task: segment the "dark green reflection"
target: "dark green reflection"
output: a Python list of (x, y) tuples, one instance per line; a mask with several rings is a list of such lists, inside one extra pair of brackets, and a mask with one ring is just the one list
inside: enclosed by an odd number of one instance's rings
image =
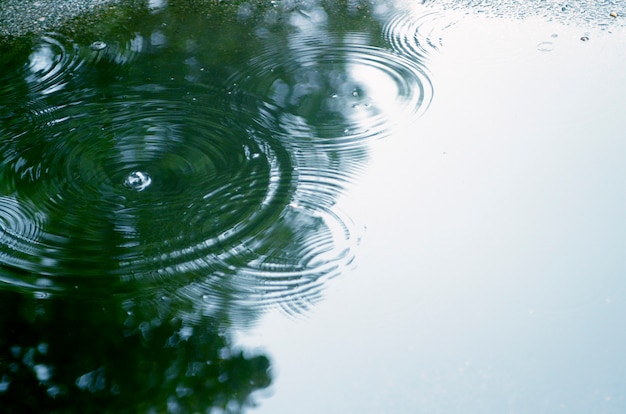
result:
[(193, 3), (183, 2), (152, 3), (129, 12), (128, 18), (40, 36), (29, 47), (15, 48), (2, 63), (3, 94), (0, 101), (0, 281), (7, 284), (39, 291), (85, 295), (157, 290), (164, 286), (180, 295), (207, 295), (240, 308), (277, 304), (289, 309), (304, 308), (319, 295), (325, 280), (339, 273), (342, 265), (352, 260), (360, 229), (334, 204), (367, 159), (367, 140), (386, 135), (395, 121), (393, 117), (414, 113), (427, 100), (419, 66), (400, 58), (384, 47), (379, 25), (368, 9), (346, 4), (273, 5)]
[(251, 392), (270, 386), (269, 361), (264, 355), (250, 355), (234, 348), (228, 333), (214, 321), (201, 318), (180, 318), (180, 302), (174, 302), (164, 297), (152, 301), (132, 300), (71, 300), (61, 298), (33, 299), (29, 296), (7, 291), (0, 293), (0, 411), (4, 413), (46, 412), (69, 413), (109, 412), (114, 413), (163, 412), (180, 413), (208, 412), (212, 407), (239, 413), (251, 400)]
[(0, 407), (7, 412), (24, 410), (71, 412), (206, 412), (211, 406), (239, 412), (253, 390), (269, 386), (268, 359), (235, 351), (227, 328), (248, 327), (266, 307), (277, 306), (296, 314), (321, 297), (325, 282), (352, 261), (362, 228), (335, 205), (368, 158), (368, 141), (387, 136), (398, 122), (410, 120), (428, 105), (432, 91), (420, 61), (399, 57), (383, 39), (379, 22), (365, 2), (276, 3), (171, 1), (150, 3), (94, 25), (77, 24), (21, 42), (4, 54), (0, 66), (0, 279), (0, 293)]

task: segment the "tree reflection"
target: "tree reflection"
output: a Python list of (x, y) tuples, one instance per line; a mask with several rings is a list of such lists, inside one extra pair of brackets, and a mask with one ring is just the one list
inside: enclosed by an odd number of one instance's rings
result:
[(180, 317), (178, 305), (164, 297), (156, 301), (134, 300), (105, 300), (59, 298), (35, 299), (21, 293), (0, 291), (0, 405), (3, 413), (44, 412), (80, 413), (93, 412), (161, 412), (182, 413), (207, 412), (211, 408), (220, 408), (228, 412), (239, 412), (252, 402), (251, 393), (266, 387), (271, 383), (268, 358), (262, 355), (249, 355), (234, 348), (227, 332), (214, 321), (203, 319), (194, 322)]
[[(45, 35), (35, 47), (17, 50), (3, 65), (4, 96), (0, 96), (0, 257), (0, 280), (10, 287), (0, 293), (0, 406), (4, 412), (207, 412), (211, 407), (237, 413), (250, 403), (252, 392), (270, 385), (269, 358), (236, 350), (229, 329), (249, 326), (264, 308), (278, 304), (296, 313), (321, 296), (324, 283), (352, 260), (358, 235), (350, 218), (335, 209), (338, 198), (367, 159), (367, 139), (383, 136), (392, 125), (392, 114), (422, 104), (418, 70), (382, 48), (378, 25), (361, 2), (255, 4), (178, 1), (150, 3), (129, 13), (121, 24), (75, 25), (63, 35)], [(144, 186), (127, 185), (129, 178), (150, 177)]]

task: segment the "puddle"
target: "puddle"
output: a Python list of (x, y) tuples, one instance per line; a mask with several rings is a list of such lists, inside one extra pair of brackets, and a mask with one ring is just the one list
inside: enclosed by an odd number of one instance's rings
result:
[[(362, 231), (349, 216), (331, 207), (367, 158), (366, 141), (388, 134), (394, 124), (412, 117), (428, 105), (432, 91), (420, 65), (382, 49), (366, 46), (364, 34), (339, 33), (320, 39), (297, 33), (268, 34), (265, 23), (248, 33), (249, 45), (232, 57), (217, 33), (202, 26), (207, 22), (194, 16), (169, 14), (166, 7), (151, 10), (154, 20), (135, 31), (123, 30), (114, 37), (79, 43), (65, 36), (49, 34), (38, 39), (22, 62), (17, 59), (5, 71), (13, 86), (3, 105), (2, 175), (3, 193), (14, 205), (37, 205), (34, 209), (11, 208), (12, 215), (4, 219), (3, 250), (6, 259), (2, 279), (6, 284), (75, 295), (90, 295), (105, 288), (108, 277), (113, 289), (148, 291), (165, 287), (186, 297), (188, 290), (199, 296), (224, 294), (219, 284), (230, 285), (228, 300), (248, 306), (282, 305), (285, 309), (299, 309), (318, 296), (324, 280), (336, 276), (344, 265), (351, 262)], [(228, 35), (255, 27), (245, 22), (213, 21), (228, 26)], [(181, 33), (167, 21), (185, 17), (194, 31)], [(16, 211), (32, 212), (28, 226), (15, 223)], [(309, 24), (315, 13), (297, 13), (299, 26)], [(41, 287), (37, 282), (43, 273), (49, 282)]]
[[(624, 63), (594, 43), (623, 47), (611, 37), (623, 29), (622, 10), (607, 1), (598, 6), (552, 2), (527, 7), (517, 3), (427, 2), (423, 4), (247, 2), (232, 6), (183, 2), (152, 1), (114, 28), (91, 27), (83, 33), (51, 32), (19, 44), (5, 56), (0, 73), (0, 273), (3, 335), (0, 341), (0, 406), (24, 410), (24, 402), (60, 410), (89, 407), (96, 401), (112, 411), (196, 412), (214, 408), (223, 412), (253, 411), (254, 393), (270, 387), (275, 396), (257, 410), (273, 412), (340, 412), (403, 411), (462, 412), (489, 405), (495, 411), (524, 411), (524, 405), (508, 397), (513, 392), (530, 401), (552, 386), (563, 406), (577, 406), (583, 393), (625, 398), (612, 381), (596, 380), (597, 390), (557, 380), (556, 371), (579, 377), (578, 362), (598, 379), (605, 375), (594, 355), (607, 350), (614, 365), (623, 347), (590, 342), (577, 323), (622, 346), (625, 339), (611, 332), (620, 305), (621, 235), (619, 176), (622, 86), (610, 72)], [(552, 402), (531, 411), (555, 411), (561, 406)], [(547, 334), (557, 329), (564, 331), (543, 347)], [(557, 22), (577, 17), (570, 27)], [(592, 356), (581, 362), (575, 353)], [(545, 370), (557, 358), (557, 369)]]

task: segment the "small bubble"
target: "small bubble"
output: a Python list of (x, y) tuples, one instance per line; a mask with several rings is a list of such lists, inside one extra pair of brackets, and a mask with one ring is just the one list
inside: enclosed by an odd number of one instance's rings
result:
[(537, 45), (537, 49), (542, 52), (548, 52), (553, 50), (555, 48), (554, 47), (553, 43), (548, 41), (543, 41), (545, 42), (541, 42)]
[(150, 175), (144, 172), (140, 171), (133, 171), (125, 178), (124, 185), (127, 187), (137, 191), (141, 191), (150, 186), (152, 180), (151, 179)]
[(103, 41), (94, 41), (90, 46), (91, 49), (95, 51), (100, 51), (106, 48), (107, 46), (107, 44)]

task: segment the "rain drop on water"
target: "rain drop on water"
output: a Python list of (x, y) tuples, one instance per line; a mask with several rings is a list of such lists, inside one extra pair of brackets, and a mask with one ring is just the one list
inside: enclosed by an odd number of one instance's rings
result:
[(106, 48), (107, 46), (107, 44), (103, 41), (94, 41), (90, 46), (91, 49), (95, 51), (100, 51)]
[(554, 49), (554, 45), (552, 42), (548, 41), (542, 41), (544, 42), (540, 42), (537, 46), (537, 49), (542, 52), (549, 52), (553, 50)]
[(125, 178), (124, 185), (127, 187), (137, 191), (141, 191), (148, 187), (151, 183), (151, 179), (150, 175), (144, 172), (140, 171), (133, 171)]

